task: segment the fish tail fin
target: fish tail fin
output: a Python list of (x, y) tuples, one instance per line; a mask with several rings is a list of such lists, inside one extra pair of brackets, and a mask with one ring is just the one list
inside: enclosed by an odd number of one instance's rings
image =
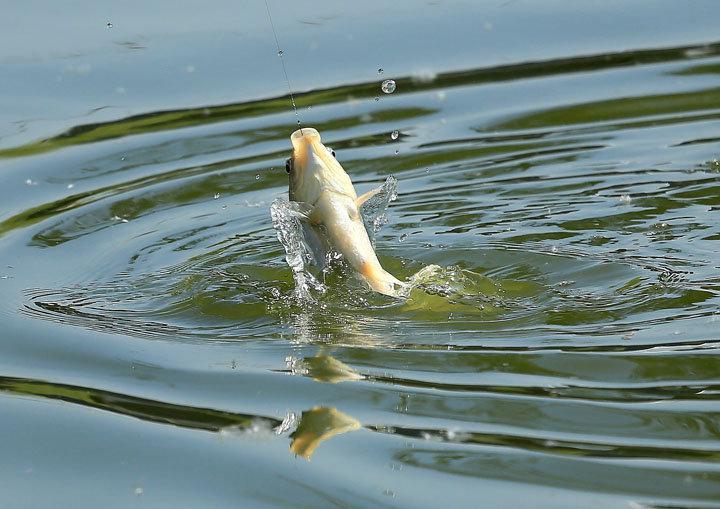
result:
[(379, 293), (389, 296), (397, 298), (403, 297), (407, 292), (409, 286), (396, 278), (391, 274), (378, 266), (374, 267), (367, 265), (362, 268), (361, 273), (366, 281), (373, 290)]

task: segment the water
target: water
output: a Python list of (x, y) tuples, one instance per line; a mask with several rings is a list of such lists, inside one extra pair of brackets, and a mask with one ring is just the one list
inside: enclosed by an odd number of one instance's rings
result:
[[(430, 265), (407, 300), (395, 301), (365, 290), (331, 258), (327, 272), (316, 271), (311, 304), (296, 299), (297, 286), (270, 209), (287, 198), (286, 160), (296, 123), (263, 2), (238, 9), (234, 3), (102, 4), (36, 2), (33, 9), (7, 8), (0, 29), (10, 42), (0, 46), (0, 286), (1, 507), (436, 507), (439, 503), (460, 507), (720, 507), (718, 342), (720, 326), (720, 144), (718, 3), (714, 2), (513, 2), (429, 3), (393, 2), (271, 4), (302, 122), (319, 130), (362, 193), (389, 180), (387, 207), (365, 215), (383, 266), (403, 280)], [(380, 94), (379, 66), (398, 83), (394, 94)]]

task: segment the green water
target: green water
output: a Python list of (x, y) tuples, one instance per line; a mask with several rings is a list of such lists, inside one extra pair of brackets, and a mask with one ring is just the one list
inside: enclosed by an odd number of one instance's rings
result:
[[(445, 267), (440, 283), (404, 303), (371, 294), (340, 270), (327, 275), (328, 290), (313, 306), (293, 303), (294, 281), (270, 218), (269, 205), (288, 191), (284, 163), (295, 121), (263, 2), (125, 2), (121, 4), (35, 1), (4, 7), (0, 23), (0, 336), (0, 505), (4, 508), (393, 507), (720, 508), (720, 162), (720, 4), (714, 1), (572, 2), (276, 2), (270, 2), (301, 119), (321, 132), (362, 193), (395, 174), (399, 192), (375, 244), (384, 267), (404, 279), (430, 263)], [(395, 79), (398, 91), (388, 95), (379, 90), (382, 79)]]

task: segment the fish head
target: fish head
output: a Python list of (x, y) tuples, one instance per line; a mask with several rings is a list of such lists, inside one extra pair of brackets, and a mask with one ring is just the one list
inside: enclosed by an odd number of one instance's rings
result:
[(357, 197), (350, 178), (335, 157), (334, 151), (323, 144), (319, 133), (315, 128), (304, 127), (293, 132), (290, 138), (293, 148), (291, 156), (286, 163), (286, 170), (289, 175), (289, 196), (292, 201), (314, 204), (324, 191), (330, 191), (350, 196), (353, 200)]

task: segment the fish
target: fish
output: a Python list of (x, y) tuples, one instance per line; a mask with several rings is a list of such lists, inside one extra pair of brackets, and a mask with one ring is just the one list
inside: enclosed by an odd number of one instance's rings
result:
[(327, 246), (338, 252), (349, 265), (375, 292), (392, 297), (401, 298), (408, 290), (409, 286), (385, 270), (380, 264), (362, 219), (360, 211), (363, 204), (383, 188), (377, 188), (358, 196), (349, 176), (335, 157), (335, 152), (323, 144), (319, 133), (315, 128), (303, 127), (291, 133), (292, 152), (285, 165), (289, 178), (289, 200), (298, 204), (308, 228), (308, 232), (314, 245), (325, 242)]
[(336, 435), (360, 429), (362, 425), (359, 421), (351, 416), (340, 411), (333, 407), (323, 407), (319, 406), (303, 412), (297, 427), (291, 435), (290, 451), (309, 461), (318, 446), (323, 442)]

